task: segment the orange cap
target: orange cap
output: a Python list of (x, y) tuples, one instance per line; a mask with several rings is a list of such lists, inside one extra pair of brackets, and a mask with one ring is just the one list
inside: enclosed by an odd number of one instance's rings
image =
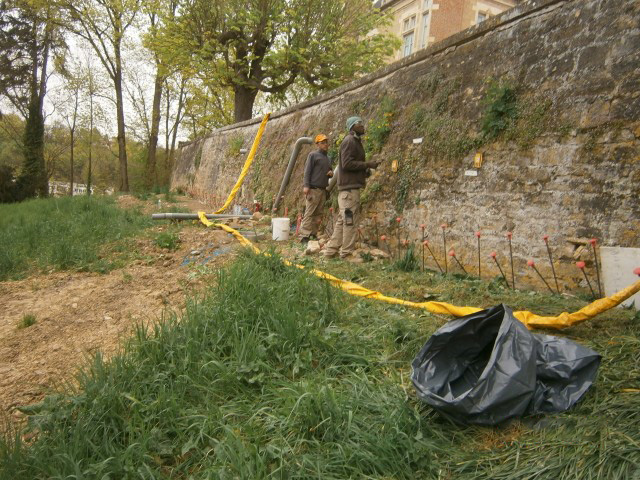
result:
[(319, 143), (325, 140), (328, 140), (328, 138), (326, 135), (322, 134), (318, 134), (315, 138), (315, 143)]

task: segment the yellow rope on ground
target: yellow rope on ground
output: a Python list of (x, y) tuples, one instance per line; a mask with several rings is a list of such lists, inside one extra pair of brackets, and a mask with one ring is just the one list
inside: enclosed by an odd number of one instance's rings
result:
[(264, 117), (260, 125), (252, 146), (246, 161), (234, 187), (233, 188), (223, 206), (214, 212), (214, 214), (222, 213), (232, 202), (242, 184), (244, 179), (247, 174), (255, 156), (259, 144), (267, 122), (271, 113), (267, 113)]
[[(554, 317), (539, 316), (527, 311), (515, 311), (513, 315), (530, 329), (538, 328), (561, 329), (580, 323), (616, 306), (640, 290), (640, 281), (609, 297), (596, 300), (578, 311), (573, 313), (564, 312)], [(448, 314), (458, 317), (468, 315), (483, 310), (477, 307), (461, 307), (442, 302), (413, 302), (386, 296), (381, 293), (364, 287), (355, 283), (342, 280), (334, 276), (316, 269), (310, 271), (317, 276), (326, 279), (334, 286), (343, 290), (352, 295), (379, 300), (387, 303), (422, 309), (438, 314)], [(227, 225), (210, 222), (206, 217), (204, 212), (197, 212), (202, 223), (207, 226), (220, 228), (230, 233), (242, 244), (250, 248), (256, 253), (262, 253), (259, 249), (237, 231)], [(306, 267), (285, 260), (286, 264), (302, 269)]]

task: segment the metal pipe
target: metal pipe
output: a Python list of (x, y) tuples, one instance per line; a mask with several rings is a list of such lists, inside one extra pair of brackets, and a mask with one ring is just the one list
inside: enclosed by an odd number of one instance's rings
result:
[[(155, 220), (167, 219), (178, 220), (195, 220), (199, 219), (198, 214), (192, 213), (156, 213), (152, 215), (152, 219)], [(205, 214), (207, 219), (228, 219), (232, 218), (245, 219), (251, 219), (253, 215), (245, 215), (223, 214)]]
[(304, 144), (313, 144), (313, 139), (309, 137), (300, 137), (295, 143), (289, 162), (278, 193), (272, 210), (277, 211), (280, 201), (283, 196), (291, 176), (296, 163), (297, 157), (301, 149)]
[(336, 184), (338, 179), (338, 176), (339, 164), (334, 168), (333, 172), (333, 176), (330, 179), (328, 185), (326, 189), (330, 193)]

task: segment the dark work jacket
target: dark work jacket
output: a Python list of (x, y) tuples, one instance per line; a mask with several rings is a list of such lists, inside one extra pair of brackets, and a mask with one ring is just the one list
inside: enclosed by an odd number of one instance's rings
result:
[(303, 187), (309, 187), (325, 189), (328, 185), (329, 179), (327, 175), (328, 171), (331, 170), (331, 162), (326, 153), (319, 149), (310, 153), (306, 161), (303, 183)]
[(338, 191), (364, 188), (366, 183), (366, 171), (369, 166), (365, 159), (365, 152), (361, 140), (354, 135), (351, 131), (345, 138), (341, 144), (340, 149), (340, 157), (338, 173)]

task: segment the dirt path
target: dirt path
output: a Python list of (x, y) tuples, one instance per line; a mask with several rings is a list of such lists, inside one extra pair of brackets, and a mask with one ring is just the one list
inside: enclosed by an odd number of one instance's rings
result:
[[(74, 372), (85, 362), (87, 357), (100, 350), (107, 355), (113, 354), (139, 321), (153, 321), (161, 317), (163, 312), (182, 309), (187, 293), (201, 288), (212, 279), (201, 266), (216, 267), (232, 259), (239, 246), (226, 232), (193, 225), (184, 227), (180, 233), (180, 249), (171, 253), (154, 245), (151, 239), (137, 239), (137, 249), (144, 252), (144, 259), (126, 267), (106, 274), (63, 272), (36, 276), (20, 281), (0, 282), (0, 414), (9, 413), (14, 420), (19, 421), (22, 415), (15, 407), (37, 402), (58, 385), (73, 378)], [(27, 313), (36, 317), (36, 323), (28, 328), (17, 327)], [(135, 204), (134, 200), (125, 198), (120, 204)], [(153, 227), (159, 231), (167, 226)]]

